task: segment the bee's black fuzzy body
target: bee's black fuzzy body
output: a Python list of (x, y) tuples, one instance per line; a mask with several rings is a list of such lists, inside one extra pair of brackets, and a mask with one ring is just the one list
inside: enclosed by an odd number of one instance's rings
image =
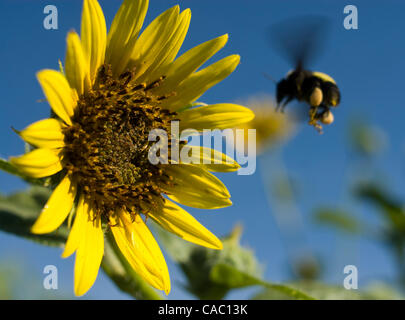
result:
[[(308, 103), (312, 107), (317, 107), (321, 106), (327, 108), (339, 106), (341, 96), (338, 88), (334, 80), (329, 76), (323, 73), (304, 70), (294, 70), (289, 72), (286, 77), (277, 83), (276, 96), (278, 106), (282, 111), (286, 105), (294, 99)], [(319, 94), (316, 89), (320, 89), (320, 95), (318, 100), (313, 94)]]

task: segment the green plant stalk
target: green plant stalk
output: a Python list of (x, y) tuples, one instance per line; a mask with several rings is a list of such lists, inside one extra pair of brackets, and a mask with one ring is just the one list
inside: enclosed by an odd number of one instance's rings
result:
[(105, 253), (102, 264), (102, 269), (114, 282), (120, 290), (129, 294), (133, 297), (140, 300), (162, 300), (165, 298), (161, 295), (147, 283), (134, 271), (120, 251), (115, 242), (110, 232), (107, 231), (105, 245)]
[[(259, 158), (260, 172), (262, 181), (266, 196), (267, 202), (278, 227), (285, 243), (287, 250), (287, 257), (289, 264), (293, 271), (297, 260), (305, 254), (306, 257), (313, 257), (312, 250), (305, 239), (304, 230), (304, 224), (302, 214), (296, 204), (294, 199), (292, 187), (288, 181), (287, 172), (282, 155), (282, 150), (275, 151), (263, 154)], [(276, 174), (282, 178), (285, 187), (288, 193), (288, 197), (284, 199), (280, 199), (274, 195), (272, 182)], [(270, 167), (273, 170), (271, 171), (265, 169)]]

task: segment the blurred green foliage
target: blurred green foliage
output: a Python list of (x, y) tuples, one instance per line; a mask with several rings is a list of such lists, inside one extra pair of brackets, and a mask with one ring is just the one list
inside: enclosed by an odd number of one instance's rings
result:
[[(360, 236), (366, 239), (370, 239), (384, 244), (395, 260), (397, 265), (399, 283), (405, 290), (405, 200), (401, 201), (389, 191), (389, 187), (384, 184), (388, 181), (378, 176), (379, 168), (373, 166), (372, 160), (386, 149), (388, 142), (386, 134), (378, 127), (368, 124), (363, 120), (354, 119), (350, 127), (348, 136), (351, 149), (356, 157), (350, 163), (355, 174), (351, 174), (350, 186), (345, 186), (351, 195), (357, 211), (361, 204), (368, 214), (375, 212), (379, 213), (380, 221), (377, 225), (372, 225), (364, 217), (360, 218), (352, 205), (349, 209), (346, 203), (323, 206), (313, 212), (314, 221), (318, 224), (330, 227), (342, 233), (342, 235)], [(373, 288), (372, 293), (370, 288), (359, 297), (361, 298), (389, 299), (396, 297), (405, 298), (387, 284), (380, 284)], [(318, 295), (313, 293), (316, 298)]]
[(242, 233), (242, 227), (238, 224), (230, 234), (222, 238), (223, 246), (223, 250), (213, 250), (191, 244), (184, 241), (160, 228), (157, 228), (159, 236), (163, 243), (169, 254), (179, 265), (188, 282), (182, 286), (199, 299), (223, 299), (231, 290), (244, 288), (252, 286), (262, 286), (284, 294), (292, 299), (297, 299), (310, 300), (314, 298), (301, 291), (283, 284), (275, 284), (262, 280), (263, 270), (252, 250), (241, 246), (240, 241)]
[(313, 217), (316, 223), (327, 226), (332, 227), (346, 233), (351, 234), (359, 234), (363, 231), (363, 227), (361, 222), (359, 221), (348, 212), (344, 210), (325, 207), (322, 207), (315, 210)]
[(74, 298), (72, 294), (69, 294), (59, 288), (58, 290), (45, 290), (42, 285), (43, 280), (40, 275), (41, 273), (34, 272), (32, 268), (28, 267), (27, 263), (24, 259), (24, 257), (17, 257), (13, 257), (3, 258), (0, 262), (0, 300), (5, 300), (44, 299), (61, 299), (65, 300)]
[(220, 264), (232, 266), (248, 275), (257, 276), (261, 277), (262, 273), (261, 268), (257, 262), (252, 251), (244, 248), (239, 245), (241, 233), (241, 227), (237, 226), (230, 235), (222, 239), (223, 245), (223, 250), (213, 250), (191, 244), (159, 228), (159, 236), (172, 259), (177, 262), (185, 275), (188, 283), (184, 285), (185, 289), (200, 299), (223, 299), (232, 288), (228, 284), (215, 281), (211, 277), (211, 272), (216, 265)]
[(38, 216), (50, 195), (50, 190), (44, 187), (34, 186), (25, 191), (18, 192), (7, 196), (0, 195), (0, 230), (10, 233), (50, 246), (63, 246), (67, 238), (68, 232), (67, 228), (64, 225), (55, 232), (51, 234), (37, 235), (31, 233), (30, 229)]
[[(404, 297), (397, 291), (386, 285), (381, 283), (372, 285), (361, 291), (355, 290), (347, 290), (341, 286), (333, 285), (329, 285), (324, 283), (311, 281), (301, 281), (297, 282), (288, 282), (287, 284), (305, 292), (316, 299), (323, 300), (376, 300), (380, 299), (384, 300), (391, 299), (403, 299)], [(267, 288), (252, 297), (252, 299), (263, 300), (291, 300), (291, 297), (280, 292), (271, 289), (271, 288)]]
[(386, 135), (383, 130), (375, 126), (369, 125), (364, 119), (354, 118), (349, 128), (349, 142), (353, 150), (360, 155), (367, 156), (374, 156), (382, 152), (386, 148), (387, 144), (387, 139)]

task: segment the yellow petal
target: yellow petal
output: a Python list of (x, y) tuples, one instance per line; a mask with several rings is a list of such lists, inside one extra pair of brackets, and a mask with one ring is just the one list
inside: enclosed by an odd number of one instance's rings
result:
[(191, 164), (200, 165), (209, 171), (220, 172), (230, 172), (238, 170), (240, 166), (237, 162), (225, 154), (221, 152), (214, 149), (203, 147), (187, 145), (184, 145), (181, 150), (180, 159), (182, 164), (186, 164), (184, 160), (183, 154), (187, 154), (187, 164)]
[(142, 33), (136, 43), (131, 56), (128, 66), (129, 69), (135, 68), (135, 72), (134, 79), (141, 75), (153, 64), (157, 57), (164, 47), (170, 37), (176, 29), (179, 13), (179, 6), (177, 5), (164, 12), (151, 22), (148, 26)]
[(85, 294), (91, 287), (94, 283), (97, 277), (104, 252), (104, 237), (101, 225), (101, 220), (100, 215), (96, 215), (85, 200), (80, 216), (75, 218), (83, 219), (82, 223), (83, 229), (83, 234), (77, 248), (74, 272), (75, 283), (74, 288), (75, 294), (78, 296)]
[(89, 67), (88, 61), (85, 57), (80, 39), (77, 33), (72, 31), (68, 33), (67, 40), (67, 46), (65, 62), (65, 71), (66, 77), (71, 87), (75, 89), (80, 96), (82, 94), (90, 88)]
[(136, 215), (132, 223), (128, 213), (121, 212), (118, 220), (111, 217), (111, 221), (112, 225), (111, 229), (115, 240), (120, 250), (134, 270), (136, 272), (150, 284), (154, 287), (160, 290), (164, 290), (167, 295), (170, 291), (170, 278), (166, 263), (161, 251), (152, 234), (140, 216)]
[(176, 95), (164, 101), (164, 106), (169, 109), (175, 111), (189, 104), (199, 98), (203, 93), (216, 84), (224, 79), (233, 72), (239, 63), (240, 59), (239, 55), (231, 55), (191, 75), (185, 80), (175, 89)]
[(204, 129), (219, 129), (232, 128), (246, 122), (251, 121), (254, 117), (254, 113), (249, 109), (240, 105), (224, 103), (225, 104), (218, 104), (199, 107), (187, 110), (179, 114), (180, 120), (180, 130), (191, 128), (200, 131)]
[(77, 190), (75, 185), (71, 181), (70, 177), (66, 175), (55, 189), (44, 207), (39, 217), (31, 228), (31, 232), (37, 234), (42, 234), (51, 232), (57, 229), (64, 221), (71, 210), (73, 205)]
[(104, 62), (107, 35), (105, 18), (102, 10), (97, 0), (84, 0), (83, 5), (81, 27), (81, 40), (83, 51), (88, 63), (91, 81), (94, 82), (95, 77), (98, 69)]
[(51, 118), (49, 119), (45, 119), (34, 123), (30, 125), (22, 131), (17, 133), (28, 143), (41, 148), (47, 148), (51, 149), (56, 148), (60, 148), (64, 146), (64, 136), (62, 132), (62, 122), (56, 119)]
[(170, 199), (185, 205), (197, 208), (208, 209), (213, 209), (225, 207), (230, 205), (233, 203), (229, 200), (230, 195), (227, 189), (221, 181), (213, 175), (203, 168), (194, 165), (173, 164), (164, 166), (165, 173), (173, 178), (172, 184), (162, 184), (161, 187)]
[(166, 77), (165, 81), (155, 91), (162, 94), (165, 93), (169, 93), (176, 89), (179, 84), (195, 71), (217, 52), (225, 45), (228, 39), (228, 34), (224, 35), (201, 44), (193, 48), (182, 55), (173, 62), (170, 65), (165, 73)]
[(107, 37), (106, 62), (111, 64), (114, 74), (117, 75), (126, 69), (129, 60), (133, 51), (140, 30), (143, 24), (144, 18), (145, 18), (148, 6), (148, 0), (124, 0), (116, 15), (115, 16)]
[(166, 73), (167, 69), (170, 64), (175, 58), (178, 52), (179, 51), (187, 33), (189, 26), (191, 17), (191, 13), (190, 9), (185, 9), (180, 15), (178, 19), (177, 26), (166, 43), (161, 49), (159, 53), (153, 60), (152, 64), (138, 80), (140, 82), (150, 82), (155, 80), (162, 76)]
[(159, 212), (152, 212), (148, 213), (154, 220), (167, 230), (177, 235), (187, 241), (210, 248), (217, 249), (222, 249), (222, 242), (213, 234), (203, 226), (193, 217), (183, 209), (169, 200), (165, 200), (165, 204), (163, 210)]
[(74, 113), (74, 109), (76, 105), (77, 97), (74, 93), (66, 79), (64, 75), (60, 72), (53, 70), (43, 70), (39, 72), (38, 71), (37, 76), (38, 80), (41, 85), (43, 91), (53, 111), (66, 123), (70, 125), (72, 124), (70, 119)]
[(10, 162), (19, 170), (23, 173), (31, 177), (36, 178), (40, 178), (50, 176), (62, 170), (62, 166), (59, 155), (58, 153), (49, 149), (36, 149), (32, 151), (19, 157), (14, 157), (10, 158)]
[(79, 199), (78, 205), (76, 209), (75, 219), (72, 227), (69, 234), (62, 257), (67, 258), (75, 252), (79, 246), (84, 235), (86, 223), (86, 221), (83, 217), (87, 214), (84, 211), (85, 207), (84, 197), (82, 193)]

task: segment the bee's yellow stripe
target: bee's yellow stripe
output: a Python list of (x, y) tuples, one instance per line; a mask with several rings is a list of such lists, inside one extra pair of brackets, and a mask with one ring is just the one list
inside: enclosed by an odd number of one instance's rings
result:
[(331, 82), (335, 84), (336, 84), (335, 80), (333, 78), (326, 74), (321, 72), (315, 72), (317, 71), (313, 72), (312, 71), (313, 76), (315, 76), (326, 82)]

